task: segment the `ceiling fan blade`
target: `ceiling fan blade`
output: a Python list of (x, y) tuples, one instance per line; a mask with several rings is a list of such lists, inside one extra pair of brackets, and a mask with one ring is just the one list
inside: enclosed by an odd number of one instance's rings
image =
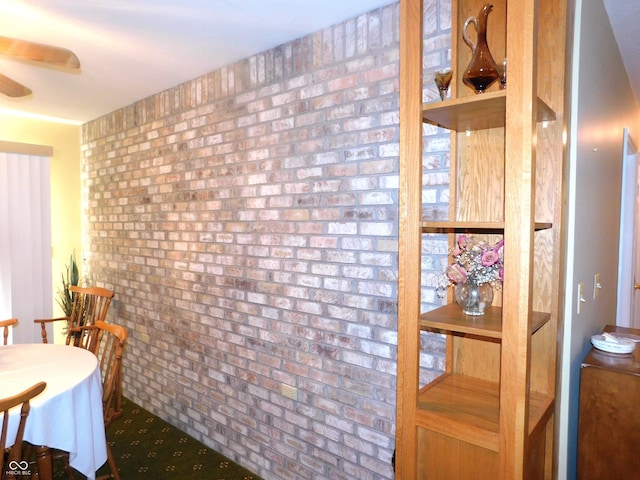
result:
[(79, 60), (75, 54), (69, 50), (63, 48), (0, 36), (0, 54), (9, 55), (21, 59), (32, 61), (41, 62), (60, 67), (75, 69), (81, 68)]
[(10, 97), (17, 98), (27, 96), (33, 92), (28, 88), (1, 74), (0, 75), (0, 93)]

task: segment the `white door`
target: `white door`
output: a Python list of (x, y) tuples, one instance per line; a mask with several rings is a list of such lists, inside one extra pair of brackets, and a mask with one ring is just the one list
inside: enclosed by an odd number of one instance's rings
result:
[[(634, 223), (633, 260), (634, 270), (633, 293), (633, 313), (630, 327), (635, 328), (640, 328), (640, 219), (640, 186), (636, 183), (636, 203)], [(640, 182), (640, 156), (635, 150), (632, 156), (636, 163), (636, 176), (637, 182)]]
[(630, 137), (627, 129), (624, 130), (621, 212), (618, 277), (618, 284), (617, 325), (634, 328), (640, 328), (640, 289), (636, 288), (636, 284), (640, 286), (640, 219), (640, 188), (638, 184), (640, 180), (640, 157)]

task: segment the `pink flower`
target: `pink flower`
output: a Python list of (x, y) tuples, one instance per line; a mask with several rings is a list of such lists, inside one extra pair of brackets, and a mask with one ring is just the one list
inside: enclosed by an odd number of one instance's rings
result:
[(466, 270), (462, 267), (458, 265), (451, 265), (447, 268), (446, 273), (447, 277), (455, 284), (462, 283), (466, 282), (467, 278), (467, 274)]
[(500, 257), (498, 253), (496, 251), (492, 250), (488, 250), (482, 253), (481, 262), (483, 266), (489, 266), (493, 265), (499, 261)]
[(472, 236), (459, 235), (451, 252), (452, 262), (444, 272), (449, 284), (458, 284), (470, 282), (479, 285), (490, 282), (493, 286), (503, 281), (504, 273), (503, 257), (504, 241), (500, 240), (494, 244), (490, 244), (483, 240), (478, 239)]

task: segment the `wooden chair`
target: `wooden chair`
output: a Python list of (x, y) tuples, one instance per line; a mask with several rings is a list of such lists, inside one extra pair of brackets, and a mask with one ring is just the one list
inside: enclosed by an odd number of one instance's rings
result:
[(67, 321), (66, 339), (65, 343), (77, 346), (81, 343), (80, 334), (80, 327), (93, 325), (98, 321), (104, 321), (106, 317), (109, 306), (114, 296), (114, 292), (104, 288), (98, 287), (84, 287), (70, 286), (73, 301), (71, 315), (67, 316), (50, 319), (37, 319), (33, 322), (41, 324), (42, 343), (48, 343), (46, 325), (58, 321)]
[(7, 345), (8, 343), (9, 327), (17, 326), (18, 322), (18, 318), (10, 318), (12, 319), (2, 320), (0, 322), (0, 326), (3, 330), (3, 341), (4, 339), (3, 345)]
[[(19, 478), (14, 476), (5, 475), (6, 471), (12, 469), (15, 464), (22, 468), (22, 464), (26, 461), (26, 452), (23, 452), (23, 437), (27, 419), (30, 408), (30, 400), (38, 395), (46, 388), (46, 382), (39, 382), (26, 390), (18, 394), (8, 398), (0, 399), (0, 410), (3, 416), (2, 429), (0, 435), (0, 479), (11, 478)], [(8, 440), (8, 435), (7, 431), (9, 415), (9, 410), (17, 405), (21, 405), (20, 418), (16, 435), (11, 447), (7, 448)], [(48, 480), (52, 478), (52, 473), (50, 468), (44, 469), (38, 471), (40, 480)], [(8, 455), (4, 454), (8, 451)]]
[[(99, 320), (93, 325), (80, 327), (83, 346), (97, 356), (101, 374), (103, 389), (103, 412), (105, 429), (109, 426), (110, 422), (121, 413), (121, 405), (119, 396), (122, 374), (122, 357), (128, 334), (124, 327)], [(121, 479), (108, 442), (107, 443), (108, 464), (111, 474), (97, 479), (98, 480), (109, 478)], [(68, 467), (68, 453), (60, 451), (61, 455), (54, 455), (54, 459), (62, 456), (70, 478), (73, 478), (73, 474)]]
[[(101, 287), (83, 287), (71, 286), (70, 289), (72, 296), (72, 311), (70, 316), (51, 319), (36, 319), (35, 322), (41, 324), (42, 343), (48, 343), (46, 328), (46, 324), (58, 321), (67, 321), (67, 327), (65, 343), (76, 347), (87, 348), (88, 338), (82, 338), (88, 334), (88, 330), (82, 330), (82, 327), (94, 325), (98, 321), (105, 321), (109, 306), (114, 296), (114, 292)], [(115, 414), (116, 418), (121, 412), (122, 396), (121, 379), (117, 383), (115, 398), (116, 407)]]

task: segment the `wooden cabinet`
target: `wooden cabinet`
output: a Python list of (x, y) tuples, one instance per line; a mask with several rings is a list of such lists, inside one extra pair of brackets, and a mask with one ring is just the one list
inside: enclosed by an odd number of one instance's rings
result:
[[(578, 480), (600, 480), (637, 478), (640, 474), (640, 410), (637, 403), (640, 398), (640, 347), (631, 354), (622, 355), (603, 352), (594, 348), (587, 355), (581, 365), (578, 455)], [(607, 326), (604, 331), (640, 336), (640, 330), (611, 326)]]
[[(422, 78), (429, 78), (422, 69), (422, 0), (400, 0), (401, 24), (400, 63), (400, 205), (397, 434), (396, 475), (401, 480), (489, 478), (509, 480), (553, 477), (553, 441), (559, 312), (563, 153), (562, 145), (564, 74), (565, 11), (555, 0), (510, 0), (496, 1), (489, 25), (489, 45), (495, 58), (508, 57), (508, 88), (504, 91), (493, 85), (485, 94), (476, 94), (460, 82), (471, 53), (461, 41), (461, 29), (467, 17), (478, 13), (485, 2), (474, 0), (452, 0), (452, 66), (454, 73), (450, 99), (422, 105)], [(501, 296), (483, 317), (469, 317), (453, 303), (424, 313), (420, 309), (422, 241), (425, 235), (447, 234), (451, 242), (461, 232), (504, 239), (505, 279)], [(451, 130), (450, 212), (448, 221), (431, 221), (422, 210), (422, 121)], [(447, 363), (444, 374), (427, 385), (420, 385), (420, 337), (425, 330), (446, 335)]]

